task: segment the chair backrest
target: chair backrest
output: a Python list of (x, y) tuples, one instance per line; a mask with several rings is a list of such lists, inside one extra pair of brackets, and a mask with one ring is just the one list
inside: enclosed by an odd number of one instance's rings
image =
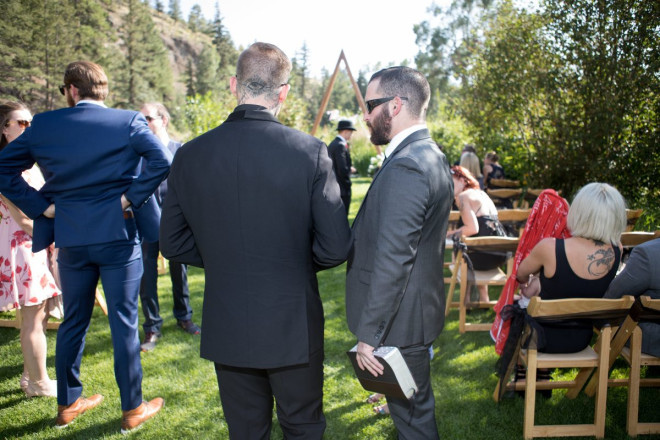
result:
[(660, 299), (654, 299), (649, 296), (645, 295), (639, 297), (641, 303), (643, 308), (649, 310), (655, 311), (660, 313)]
[(515, 252), (519, 242), (519, 238), (515, 237), (485, 236), (481, 237), (462, 237), (461, 241), (466, 244), (468, 249), (472, 251), (486, 251), (509, 252)]
[(523, 191), (522, 189), (494, 189), (488, 188), (486, 191), (489, 196), (493, 201), (496, 207), (501, 207), (512, 208), (516, 207), (518, 202), (522, 195)]
[(512, 230), (517, 232), (516, 236), (521, 236), (525, 226), (525, 224), (531, 212), (531, 209), (502, 209), (498, 211), (498, 218), (507, 231)]
[(489, 187), (494, 189), (497, 188), (520, 188), (520, 183), (518, 180), (502, 179), (493, 179), (495, 178), (489, 180)]
[(627, 218), (627, 222), (626, 231), (633, 231), (636, 224), (643, 212), (643, 209), (626, 209)]
[(537, 296), (531, 298), (526, 312), (531, 316), (537, 318), (550, 318), (559, 320), (564, 319), (590, 318), (595, 319), (614, 319), (621, 318), (627, 315), (636, 300), (632, 295), (626, 295), (621, 298), (615, 299), (574, 298), (551, 300), (543, 300)]
[(654, 232), (623, 232), (621, 236), (621, 242), (624, 248), (627, 247), (633, 247), (654, 239), (658, 237), (658, 231)]

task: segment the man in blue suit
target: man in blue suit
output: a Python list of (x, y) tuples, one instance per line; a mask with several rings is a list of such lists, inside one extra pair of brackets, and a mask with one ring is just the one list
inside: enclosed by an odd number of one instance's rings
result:
[[(58, 259), (63, 295), (65, 316), (57, 335), (56, 362), (58, 404), (57, 427), (65, 427), (81, 414), (101, 403), (103, 396), (96, 394), (88, 398), (82, 397), (82, 384), (79, 377), (82, 354), (95, 300), (95, 290), (100, 276), (104, 288), (112, 337), (116, 379), (119, 387), (123, 413), (121, 432), (131, 431), (158, 412), (164, 403), (160, 397), (148, 402), (142, 401), (140, 350), (138, 334), (138, 293), (142, 271), (140, 236), (135, 220), (145, 225), (158, 221), (157, 211), (143, 207), (168, 173), (171, 157), (149, 129), (143, 116), (137, 112), (106, 108), (103, 102), (108, 93), (107, 78), (101, 66), (80, 60), (67, 66), (61, 91), (70, 107), (36, 115), (32, 126), (23, 135), (0, 152), (0, 192), (13, 202), (34, 221), (33, 251), (39, 251), (54, 242), (59, 249)], [(33, 190), (20, 175), (37, 162), (47, 181), (40, 191)], [(147, 163), (140, 171), (141, 158)]]

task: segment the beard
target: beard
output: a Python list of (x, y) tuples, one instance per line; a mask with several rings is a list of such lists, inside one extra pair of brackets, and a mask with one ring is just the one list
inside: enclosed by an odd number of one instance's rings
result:
[(381, 113), (381, 114), (372, 120), (367, 122), (367, 126), (371, 131), (371, 135), (370, 140), (373, 145), (387, 145), (391, 140), (390, 136), (392, 125), (392, 118), (388, 107), (386, 106)]

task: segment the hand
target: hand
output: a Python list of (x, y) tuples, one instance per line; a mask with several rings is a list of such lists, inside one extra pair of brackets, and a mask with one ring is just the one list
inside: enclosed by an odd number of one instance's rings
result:
[(131, 202), (122, 194), (121, 198), (121, 202), (122, 210), (126, 210), (127, 208), (131, 206)]
[(524, 284), (521, 284), (520, 289), (520, 293), (527, 298), (531, 298), (531, 297), (539, 295), (541, 290), (540, 282), (540, 278), (532, 275), (530, 275), (528, 282)]
[(384, 373), (384, 368), (382, 364), (377, 360), (373, 354), (374, 349), (375, 348), (363, 342), (358, 342), (357, 349), (357, 354), (356, 358), (360, 369), (364, 370), (365, 368), (372, 374), (376, 377)]
[(54, 204), (50, 204), (47, 208), (42, 214), (43, 215), (48, 218), (52, 218), (51, 219), (55, 217), (55, 206)]

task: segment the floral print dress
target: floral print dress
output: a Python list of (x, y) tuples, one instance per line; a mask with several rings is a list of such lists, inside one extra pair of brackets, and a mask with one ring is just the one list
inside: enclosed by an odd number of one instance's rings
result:
[[(22, 229), (11, 216), (7, 204), (0, 198), (0, 311), (6, 311), (24, 306), (37, 305), (50, 298), (62, 295), (48, 266), (48, 251), (44, 250), (37, 253), (32, 253), (32, 237)], [(40, 171), (36, 166), (22, 174), (24, 178), (33, 188), (39, 188), (45, 183)]]

